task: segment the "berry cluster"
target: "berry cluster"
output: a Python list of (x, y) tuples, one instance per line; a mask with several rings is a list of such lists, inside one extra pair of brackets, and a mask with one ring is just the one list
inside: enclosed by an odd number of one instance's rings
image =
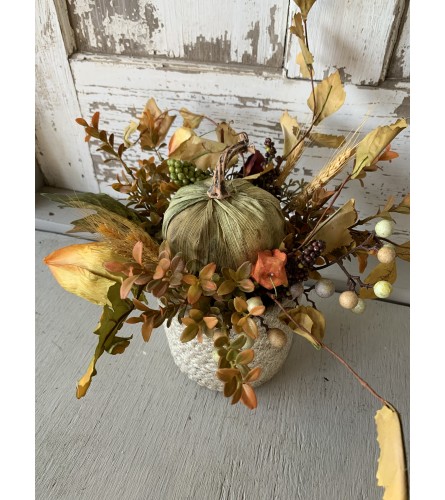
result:
[(277, 152), (275, 148), (274, 142), (270, 138), (266, 138), (264, 142), (265, 148), (266, 153), (265, 154), (266, 163), (268, 163), (275, 158), (275, 156)]
[(197, 169), (195, 165), (190, 162), (186, 161), (181, 161), (172, 159), (168, 159), (167, 164), (169, 169), (170, 175), (171, 180), (177, 185), (181, 187), (189, 184), (193, 184), (198, 181), (204, 180), (210, 176), (210, 173)]
[(321, 240), (314, 240), (301, 250), (289, 256), (286, 267), (287, 275), (291, 282), (303, 282), (308, 279), (309, 271), (314, 268), (315, 263), (318, 257), (322, 254), (326, 247), (325, 242)]

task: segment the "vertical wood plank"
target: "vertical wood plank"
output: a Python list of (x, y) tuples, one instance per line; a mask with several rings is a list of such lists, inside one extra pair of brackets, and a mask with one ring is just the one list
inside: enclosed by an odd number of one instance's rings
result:
[[(315, 77), (320, 80), (335, 69), (339, 69), (343, 73), (344, 81), (360, 85), (378, 85), (380, 81), (384, 79), (389, 56), (392, 52), (399, 23), (403, 14), (405, 0), (376, 0), (371, 2), (364, 0), (318, 0), (311, 9), (308, 19), (309, 47), (314, 56)], [(286, 63), (287, 77), (292, 78), (300, 78), (299, 67), (295, 62), (297, 54), (300, 50), (296, 41), (296, 37), (292, 36), (288, 38)], [(298, 9), (292, 0), (289, 12), (289, 26), (294, 14)]]
[(93, 165), (88, 146), (84, 143), (80, 127), (73, 122), (80, 114), (79, 106), (62, 34), (57, 14), (63, 14), (62, 10), (57, 11), (53, 0), (38, 0), (36, 6), (36, 152), (38, 161), (44, 175), (50, 185), (83, 191), (98, 191), (98, 184), (94, 174)]
[(387, 76), (396, 79), (410, 79), (410, 9), (409, 4), (406, 13), (404, 16), (402, 29), (400, 31), (400, 35), (396, 45), (395, 50), (390, 63)]
[(272, 0), (246, 0), (242, 2), (235, 0), (198, 0), (185, 2), (181, 0), (118, 0), (111, 2), (102, 0), (95, 2), (88, 0), (67, 0), (80, 51), (143, 57), (160, 56), (216, 63), (239, 63), (257, 65), (265, 65), (276, 68), (281, 67), (283, 63), (288, 4), (284, 1)]

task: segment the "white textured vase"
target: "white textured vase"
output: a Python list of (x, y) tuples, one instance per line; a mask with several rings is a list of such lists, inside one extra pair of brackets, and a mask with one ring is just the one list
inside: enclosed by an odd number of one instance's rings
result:
[[(186, 343), (180, 341), (181, 334), (185, 327), (174, 318), (170, 327), (165, 327), (168, 342), (174, 360), (179, 369), (191, 379), (201, 385), (213, 390), (223, 391), (223, 385), (216, 377), (217, 364), (213, 356), (213, 341), (204, 335), (203, 342), (199, 343), (196, 339)], [(289, 353), (294, 334), (291, 329), (282, 323), (277, 317), (280, 311), (276, 306), (268, 309), (263, 317), (264, 323), (270, 328), (279, 328), (285, 332), (287, 342), (282, 348), (272, 347), (267, 335), (267, 329), (257, 321), (259, 334), (252, 347), (255, 353), (255, 359), (248, 365), (252, 367), (261, 366), (261, 374), (259, 379), (251, 384), (256, 388), (271, 379), (282, 367)]]

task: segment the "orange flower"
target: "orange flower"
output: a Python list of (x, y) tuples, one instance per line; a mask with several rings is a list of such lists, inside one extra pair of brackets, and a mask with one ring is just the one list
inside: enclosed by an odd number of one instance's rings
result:
[(284, 285), (288, 286), (287, 274), (286, 276), (285, 266), (287, 259), (287, 255), (276, 248), (273, 251), (267, 250), (259, 252), (257, 261), (254, 266), (252, 272), (252, 276), (259, 284), (268, 289), (271, 289), (277, 286)]

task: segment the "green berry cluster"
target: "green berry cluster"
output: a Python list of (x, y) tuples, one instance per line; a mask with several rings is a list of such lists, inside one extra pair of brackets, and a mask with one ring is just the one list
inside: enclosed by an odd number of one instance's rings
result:
[(192, 162), (169, 159), (168, 158), (167, 163), (169, 170), (171, 180), (177, 185), (181, 187), (190, 184), (203, 180), (209, 177), (210, 173), (207, 171), (205, 172), (196, 168), (196, 167)]

